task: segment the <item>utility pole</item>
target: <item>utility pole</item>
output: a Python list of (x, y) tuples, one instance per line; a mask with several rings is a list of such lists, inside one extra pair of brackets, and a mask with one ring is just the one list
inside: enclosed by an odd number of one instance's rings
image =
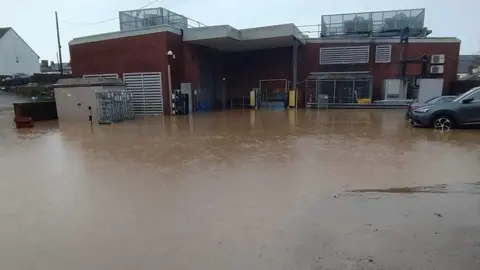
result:
[(58, 47), (59, 63), (59, 70), (62, 77), (63, 75), (63, 69), (62, 56), (61, 49), (60, 34), (59, 30), (58, 15), (57, 11), (55, 11), (56, 26), (57, 36)]

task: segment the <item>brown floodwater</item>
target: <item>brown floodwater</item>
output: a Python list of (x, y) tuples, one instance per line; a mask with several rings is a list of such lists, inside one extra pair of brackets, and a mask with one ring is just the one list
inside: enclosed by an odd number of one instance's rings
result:
[(34, 129), (14, 130), (11, 112), (0, 112), (0, 270), (66, 270), (194, 269), (198, 270), (237, 269), (480, 269), (480, 130), (455, 130), (443, 133), (427, 129), (412, 129), (406, 125), (403, 111), (355, 110), (242, 111), (238, 110), (172, 118), (151, 118), (105, 126), (51, 122), (37, 123)]

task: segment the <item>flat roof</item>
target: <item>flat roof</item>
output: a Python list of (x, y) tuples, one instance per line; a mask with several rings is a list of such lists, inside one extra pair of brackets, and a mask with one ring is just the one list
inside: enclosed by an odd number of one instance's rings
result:
[(117, 78), (68, 78), (66, 79), (60, 79), (57, 83), (52, 86), (55, 88), (67, 88), (80, 87), (103, 86), (123, 86), (125, 85), (123, 81), (121, 79)]
[(112, 32), (105, 33), (94, 35), (75, 38), (69, 42), (69, 45), (75, 45), (87, 43), (96, 42), (114, 39), (143, 35), (162, 32), (171, 32), (176, 34), (181, 35), (181, 30), (180, 30), (168, 25), (162, 25), (158, 26), (154, 26), (146, 28), (128, 30)]
[[(371, 37), (373, 38), (365, 37), (324, 37), (322, 38), (311, 38), (307, 39), (307, 43), (322, 43), (333, 44), (338, 43), (347, 44), (370, 43), (391, 43), (393, 44), (400, 43), (400, 38), (384, 37)], [(422, 37), (414, 38), (409, 38), (409, 43), (461, 43), (460, 39), (453, 37)]]
[(204, 27), (184, 29), (184, 33), (183, 40), (187, 42), (212, 48), (223, 51), (241, 51), (284, 47), (292, 47), (297, 40), (304, 44), (307, 37), (293, 24), (283, 24), (245, 29), (236, 29), (229, 25), (224, 25)]
[[(225, 51), (240, 51), (272, 48), (281, 47), (290, 47), (294, 45), (295, 39), (304, 44), (307, 37), (293, 24), (283, 24), (261, 27), (242, 29), (238, 30), (228, 25), (223, 25), (206, 27), (190, 28), (183, 30), (183, 40), (190, 43)], [(182, 31), (173, 27), (165, 25), (146, 28), (113, 32), (95, 35), (76, 38), (70, 41), (68, 45), (74, 45), (135, 36), (144, 35), (168, 31), (176, 34), (181, 35)]]
[[(183, 40), (190, 43), (212, 48), (222, 51), (242, 51), (286, 47), (292, 47), (297, 40), (302, 44), (309, 43), (328, 43), (332, 44), (337, 43), (347, 44), (370, 43), (400, 43), (400, 38), (384, 37), (357, 37), (353, 36), (331, 37), (310, 38), (302, 33), (295, 24), (283, 24), (245, 29), (237, 29), (229, 25), (225, 25), (191, 28), (183, 30)], [(74, 45), (128, 37), (163, 32), (169, 32), (182, 35), (182, 31), (169, 25), (161, 25), (146, 28), (112, 32), (95, 35), (76, 38), (70, 41), (68, 45)], [(413, 38), (409, 38), (409, 43), (460, 43), (460, 39), (453, 37), (429, 37)]]

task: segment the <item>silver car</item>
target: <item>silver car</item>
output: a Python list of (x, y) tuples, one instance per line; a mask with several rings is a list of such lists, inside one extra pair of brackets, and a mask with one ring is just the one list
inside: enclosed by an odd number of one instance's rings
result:
[(452, 102), (446, 103), (427, 105), (416, 109), (411, 112), (412, 125), (422, 127), (432, 127), (444, 129), (448, 129), (457, 126), (463, 126), (480, 125), (480, 87), (476, 87), (472, 89), (454, 99)]

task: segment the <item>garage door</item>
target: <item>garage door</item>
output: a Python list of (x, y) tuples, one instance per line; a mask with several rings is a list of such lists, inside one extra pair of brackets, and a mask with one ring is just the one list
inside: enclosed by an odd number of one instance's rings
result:
[(147, 116), (162, 115), (163, 113), (162, 81), (160, 72), (153, 72), (151, 73), (127, 73), (123, 74), (124, 83), (126, 84), (126, 89), (132, 92), (134, 104), (134, 111), (136, 116)]

